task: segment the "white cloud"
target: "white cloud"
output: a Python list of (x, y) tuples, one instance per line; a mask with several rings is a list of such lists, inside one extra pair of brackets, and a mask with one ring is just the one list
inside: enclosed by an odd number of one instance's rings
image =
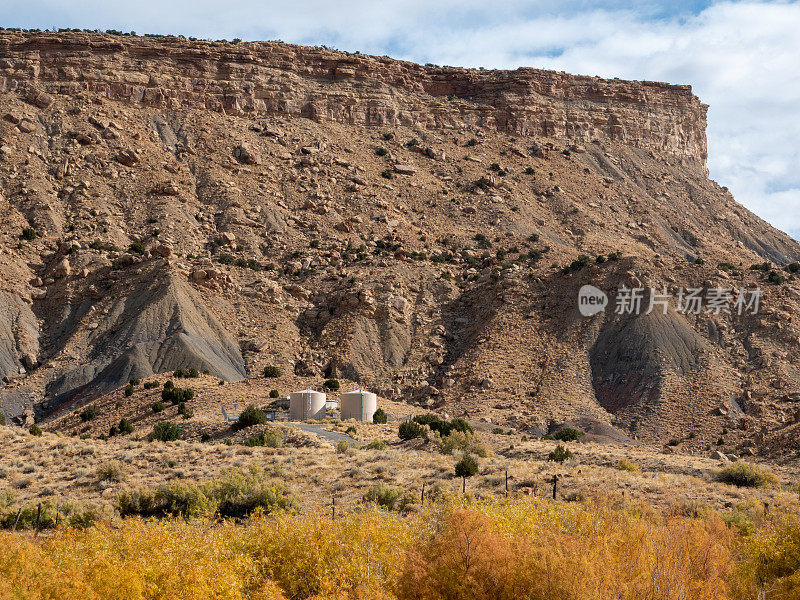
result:
[(698, 14), (691, 14), (682, 2), (637, 2), (568, 0), (558, 3), (541, 0), (503, 0), (491, 3), (475, 0), (409, 0), (389, 3), (363, 0), (282, 3), (251, 0), (222, 4), (215, 0), (163, 2), (112, 3), (107, 0), (6, 0), (0, 8), (0, 22), (8, 25), (43, 27), (68, 25), (184, 34), (210, 38), (279, 39), (297, 43), (321, 44), (437, 64), (510, 68), (526, 65), (591, 75), (690, 83), (701, 100), (709, 104), (709, 164), (713, 178), (730, 188), (740, 202), (778, 227), (800, 237), (800, 68), (800, 2), (717, 2)]

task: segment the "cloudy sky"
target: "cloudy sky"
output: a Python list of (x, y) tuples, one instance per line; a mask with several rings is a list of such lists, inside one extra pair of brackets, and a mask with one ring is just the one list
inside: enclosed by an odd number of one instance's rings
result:
[(169, 33), (206, 38), (279, 39), (297, 44), (322, 44), (340, 49), (439, 64), (489, 68), (542, 67), (582, 74), (691, 84), (701, 100), (709, 105), (709, 165), (712, 177), (732, 190), (737, 200), (773, 224), (800, 239), (800, 1), (760, 1), (641, 0), (637, 2), (574, 0), (495, 0), (398, 0), (282, 1), (237, 0), (233, 3), (216, 0), (135, 1), (89, 0), (1, 0), (0, 25), (45, 28), (70, 26), (154, 33)]

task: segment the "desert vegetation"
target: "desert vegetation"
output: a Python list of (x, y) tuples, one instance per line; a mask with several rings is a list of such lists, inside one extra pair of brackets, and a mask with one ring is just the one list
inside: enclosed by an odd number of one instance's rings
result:
[(176, 518), (142, 520), (135, 518), (99, 522), (86, 526), (62, 524), (46, 537), (32, 538), (0, 531), (0, 597), (25, 599), (165, 598), (274, 599), (338, 598), (415, 599), (469, 598), (478, 599), (558, 598), (580, 600), (608, 598), (609, 590), (619, 599), (670, 598), (694, 600), (797, 597), (796, 557), (800, 551), (800, 524), (795, 513), (772, 516), (753, 506), (741, 510), (737, 522), (748, 526), (740, 529), (712, 510), (690, 515), (672, 510), (658, 511), (641, 504), (621, 505), (610, 500), (591, 503), (558, 503), (532, 498), (480, 501), (470, 496), (447, 496), (409, 513), (403, 491), (378, 484), (369, 490), (360, 508), (335, 515), (317, 510), (300, 515), (287, 506), (256, 507), (248, 519), (208, 518), (210, 504), (224, 505), (228, 493), (234, 506), (250, 475), (239, 473), (232, 480), (181, 496), (174, 490), (164, 489), (151, 496), (125, 499), (137, 514), (142, 501), (168, 507), (175, 500), (200, 508)]

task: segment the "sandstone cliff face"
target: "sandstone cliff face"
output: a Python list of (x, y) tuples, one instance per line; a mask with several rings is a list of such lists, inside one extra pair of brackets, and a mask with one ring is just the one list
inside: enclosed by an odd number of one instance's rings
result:
[(90, 92), (147, 106), (165, 108), (203, 108), (235, 115), (287, 114), (351, 124), (382, 126), (405, 125), (429, 130), (478, 126), (521, 136), (541, 136), (575, 143), (613, 140), (637, 147), (668, 153), (706, 164), (706, 107), (692, 94), (690, 86), (602, 79), (528, 68), (506, 71), (427, 67), (402, 61), (278, 43), (225, 44), (169, 38), (114, 37), (105, 35), (0, 34), (0, 91), (30, 89), (35, 101), (48, 101), (37, 92), (68, 94)]
[[(83, 34), (0, 34), (0, 320), (9, 343), (0, 344), (0, 410), (11, 419), (34, 405), (41, 419), (68, 410), (133, 378), (178, 368), (194, 368), (246, 386), (272, 365), (293, 379), (274, 385), (283, 392), (337, 377), (424, 409), (541, 433), (557, 422), (613, 424), (644, 439), (663, 441), (696, 432), (695, 445), (747, 442), (759, 429), (793, 421), (800, 385), (800, 279), (781, 269), (800, 258), (798, 243), (748, 212), (705, 174), (704, 108), (686, 87), (596, 79), (525, 69), (509, 72), (430, 68), (397, 61), (273, 43), (237, 44)], [(586, 320), (576, 310), (577, 291), (586, 283), (613, 293), (622, 282), (629, 287), (764, 287), (763, 314), (739, 318), (734, 312), (621, 321), (609, 312)]]

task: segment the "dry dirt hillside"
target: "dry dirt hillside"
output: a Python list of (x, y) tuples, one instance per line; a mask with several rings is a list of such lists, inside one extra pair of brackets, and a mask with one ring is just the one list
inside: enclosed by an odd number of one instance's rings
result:
[[(705, 133), (706, 109), (687, 86), (599, 79), (531, 69), (490, 71), (418, 65), (390, 59), (275, 43), (233, 43), (82, 33), (21, 33), (0, 31), (0, 409), (10, 419), (47, 421), (123, 386), (129, 380), (190, 366), (230, 382), (259, 377), (267, 364), (317, 385), (326, 377), (342, 378), (376, 390), (385, 398), (540, 435), (562, 422), (654, 443), (687, 438), (760, 452), (784, 447), (800, 415), (800, 373), (798, 369), (800, 284), (788, 266), (800, 259), (800, 245), (738, 205), (728, 191), (707, 178)], [(628, 287), (762, 288), (760, 313), (615, 315), (612, 308), (589, 319), (578, 314), (577, 294), (585, 283), (609, 291)]]

